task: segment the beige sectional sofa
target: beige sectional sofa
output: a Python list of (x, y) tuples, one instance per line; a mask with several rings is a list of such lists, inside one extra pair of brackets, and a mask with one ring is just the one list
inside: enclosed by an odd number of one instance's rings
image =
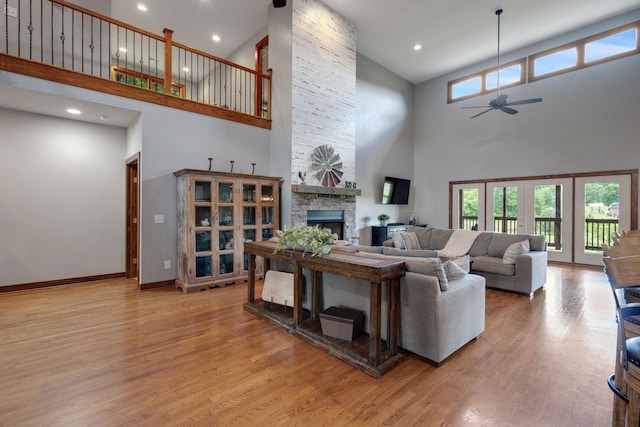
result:
[[(531, 296), (546, 283), (547, 275), (547, 248), (544, 236), (539, 235), (509, 234), (484, 231), (473, 232), (464, 230), (468, 233), (475, 233), (473, 241), (466, 252), (456, 256), (468, 255), (471, 265), (471, 272), (485, 277), (487, 287), (510, 291)], [(455, 230), (447, 229), (413, 227), (408, 225), (406, 232), (416, 233), (421, 250), (430, 250), (432, 256), (438, 256), (446, 247)], [(527, 241), (528, 252), (514, 256), (510, 262), (505, 262), (505, 252), (513, 245), (523, 241)], [(386, 247), (392, 247), (394, 242), (390, 240), (385, 242)]]

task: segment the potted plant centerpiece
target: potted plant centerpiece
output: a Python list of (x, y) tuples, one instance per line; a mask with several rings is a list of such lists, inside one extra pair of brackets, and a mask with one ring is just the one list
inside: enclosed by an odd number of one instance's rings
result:
[(389, 214), (383, 213), (376, 218), (380, 221), (380, 226), (386, 226), (387, 224), (387, 222), (390, 218)]
[(331, 249), (331, 244), (339, 237), (329, 229), (316, 226), (310, 226), (299, 224), (292, 227), (284, 227), (284, 231), (278, 230), (276, 233), (279, 238), (275, 248), (275, 253), (284, 248), (303, 250), (303, 255), (309, 253), (313, 256), (322, 256), (328, 254)]

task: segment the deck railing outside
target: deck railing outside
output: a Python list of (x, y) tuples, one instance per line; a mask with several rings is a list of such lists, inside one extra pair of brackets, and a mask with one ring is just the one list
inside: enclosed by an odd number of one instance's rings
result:
[[(585, 250), (596, 251), (601, 251), (604, 245), (611, 245), (613, 236), (618, 232), (620, 222), (616, 219), (585, 219)], [(534, 233), (538, 235), (544, 235), (549, 248), (560, 250), (562, 246), (561, 234), (562, 228), (561, 219), (540, 217), (535, 219), (535, 229)], [(494, 220), (494, 230), (498, 232), (504, 232), (512, 234), (517, 233), (517, 218), (513, 217), (496, 217)], [(477, 216), (462, 216), (461, 221), (460, 228), (467, 229), (477, 229), (478, 220)]]
[[(271, 76), (224, 60), (173, 41), (173, 31), (165, 29), (162, 36), (145, 31), (60, 0), (20, 0), (16, 7), (7, 0), (0, 0), (3, 10), (8, 9), (10, 13), (0, 15), (0, 52), (32, 61), (130, 85), (145, 89), (258, 117), (270, 119), (270, 108)], [(259, 87), (264, 88), (264, 93), (257, 93)]]

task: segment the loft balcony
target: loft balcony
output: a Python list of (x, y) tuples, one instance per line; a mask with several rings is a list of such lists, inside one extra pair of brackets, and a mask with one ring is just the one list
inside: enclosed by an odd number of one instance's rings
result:
[(264, 128), (271, 129), (271, 70), (264, 74), (173, 41), (173, 30), (165, 29), (162, 35), (157, 35), (60, 0), (43, 0), (36, 2), (21, 0), (10, 14), (0, 15), (0, 70), (71, 85)]

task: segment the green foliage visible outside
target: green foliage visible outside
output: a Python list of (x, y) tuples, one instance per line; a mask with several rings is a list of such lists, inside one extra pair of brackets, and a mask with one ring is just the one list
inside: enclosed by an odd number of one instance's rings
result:
[[(602, 183), (588, 183), (585, 187), (585, 237), (588, 247), (600, 248), (602, 244), (610, 243), (612, 235), (618, 231), (618, 212), (614, 209), (609, 209), (613, 203), (619, 201), (619, 182), (604, 182)], [(539, 185), (535, 187), (534, 206), (535, 219), (547, 219), (551, 220), (556, 218), (556, 185)], [(507, 187), (503, 192), (503, 188), (496, 188), (493, 195), (494, 207), (494, 217), (499, 218), (505, 216), (509, 218), (517, 218), (517, 187)], [(462, 217), (478, 218), (479, 192), (477, 188), (462, 189)], [(549, 242), (554, 242), (554, 236), (548, 234), (547, 238)], [(506, 196), (506, 212), (503, 212), (505, 194)]]

